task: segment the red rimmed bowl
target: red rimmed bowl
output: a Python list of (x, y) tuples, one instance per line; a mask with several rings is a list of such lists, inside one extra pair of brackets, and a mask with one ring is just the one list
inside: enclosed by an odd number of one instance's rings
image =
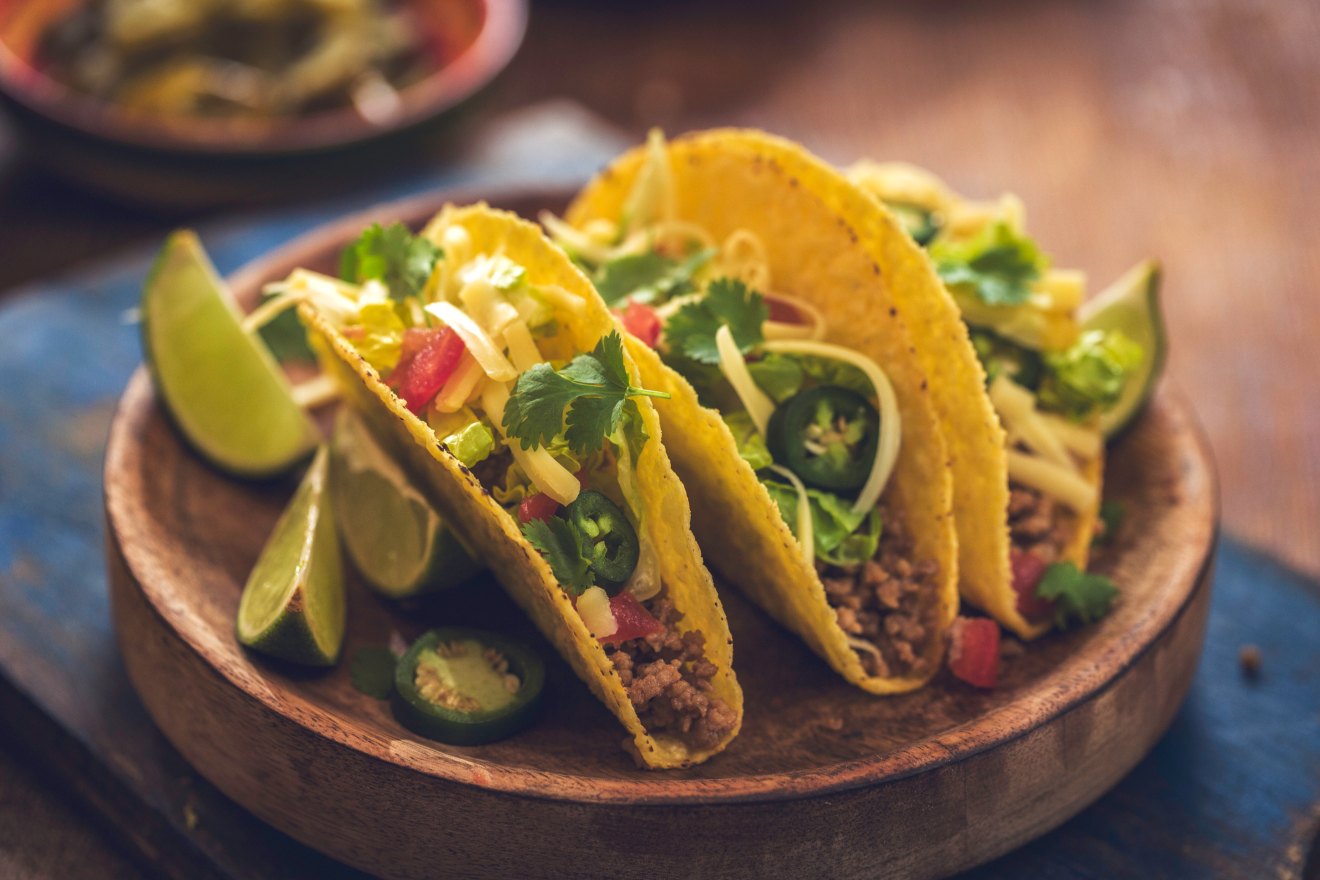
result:
[(59, 175), (133, 201), (180, 207), (270, 200), (325, 188), (325, 181), (364, 176), (429, 152), (454, 111), (490, 83), (510, 63), (526, 31), (527, 0), (409, 0), (431, 32), (427, 37), (443, 60), (431, 73), (399, 91), (400, 107), (385, 120), (373, 123), (350, 106), (279, 120), (241, 122), (191, 116), (145, 116), (80, 92), (44, 73), (35, 62), (36, 49), (47, 28), (87, 0), (0, 0), (0, 91), (33, 158)]

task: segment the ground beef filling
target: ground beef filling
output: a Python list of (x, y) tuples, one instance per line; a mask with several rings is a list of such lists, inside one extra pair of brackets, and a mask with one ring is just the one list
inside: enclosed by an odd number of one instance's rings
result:
[(900, 516), (886, 512), (882, 535), (875, 557), (861, 566), (846, 568), (818, 562), (817, 566), (830, 604), (835, 610), (839, 625), (847, 634), (873, 645), (878, 651), (856, 649), (867, 674), (879, 677), (923, 675), (931, 671), (925, 650), (933, 629), (928, 614), (933, 604), (923, 598), (934, 590), (939, 567), (935, 560), (912, 561), (913, 543)]
[(1010, 496), (1008, 508), (1008, 518), (1011, 541), (1015, 549), (1031, 553), (1050, 563), (1060, 560), (1068, 543), (1072, 538), (1076, 523), (1074, 515), (1064, 506), (1035, 490), (1015, 483), (1010, 483)]
[(663, 733), (676, 734), (694, 749), (712, 748), (723, 740), (737, 723), (735, 711), (712, 693), (717, 667), (704, 657), (704, 634), (695, 631), (680, 632), (678, 624), (682, 616), (667, 598), (658, 598), (644, 604), (663, 627), (658, 633), (605, 648), (646, 730), (653, 735)]

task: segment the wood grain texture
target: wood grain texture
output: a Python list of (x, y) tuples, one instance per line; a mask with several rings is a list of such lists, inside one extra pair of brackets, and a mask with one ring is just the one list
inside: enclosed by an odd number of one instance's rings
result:
[[(290, 489), (289, 484), (244, 485), (222, 477), (187, 453), (157, 406), (141, 370), (130, 383), (111, 432), (105, 471), (113, 609), (128, 670), (154, 719), (179, 750), (221, 790), (294, 837), (359, 867), (398, 877), (426, 877), (442, 857), (464, 874), (547, 876), (587, 863), (617, 877), (654, 873), (762, 876), (828, 871), (840, 876), (939, 876), (988, 859), (1044, 832), (1094, 800), (1137, 762), (1166, 728), (1191, 680), (1204, 631), (1218, 496), (1205, 447), (1183, 404), (1168, 392), (1114, 452), (1111, 487), (1132, 513), (1130, 524), (1100, 567), (1124, 586), (1124, 602), (1098, 626), (1047, 639), (1009, 662), (999, 690), (977, 693), (944, 675), (918, 694), (879, 701), (857, 692), (733, 593), (724, 593), (749, 706), (743, 733), (726, 754), (700, 767), (673, 773), (639, 773), (616, 746), (623, 733), (561, 662), (550, 663), (548, 709), (536, 727), (508, 741), (464, 750), (419, 740), (398, 726), (384, 706), (350, 688), (345, 664), (325, 675), (308, 675), (250, 657), (233, 640), (232, 621), (242, 583)], [(352, 584), (348, 649), (412, 636), (436, 623), (473, 624), (518, 631), (552, 654), (492, 583), (482, 583), (402, 614)], [(294, 265), (321, 265), (362, 222), (360, 218), (303, 239), (235, 277), (240, 298)], [(425, 197), (381, 214), (416, 221), (438, 205)], [(543, 197), (509, 204), (527, 213), (545, 201)], [(518, 848), (494, 844), (517, 834)]]

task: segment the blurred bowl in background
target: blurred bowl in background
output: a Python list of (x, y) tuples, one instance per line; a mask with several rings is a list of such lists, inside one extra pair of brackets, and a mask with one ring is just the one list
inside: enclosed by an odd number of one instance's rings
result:
[(419, 39), (434, 53), (435, 67), (389, 93), (384, 112), (372, 113), (350, 103), (297, 115), (245, 118), (187, 114), (168, 115), (134, 110), (71, 86), (52, 75), (48, 61), (42, 57), (42, 42), (55, 25), (90, 5), (86, 0), (0, 0), (0, 92), (33, 159), (61, 176), (133, 202), (179, 208), (267, 201), (326, 191), (328, 186), (371, 176), (373, 170), (388, 171), (424, 151), (454, 112), (509, 64), (525, 35), (527, 0), (401, 0), (424, 33)]

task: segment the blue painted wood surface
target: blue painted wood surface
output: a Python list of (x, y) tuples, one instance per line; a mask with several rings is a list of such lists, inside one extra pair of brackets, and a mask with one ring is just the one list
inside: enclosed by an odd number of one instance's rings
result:
[[(139, 358), (137, 330), (125, 317), (135, 304), (149, 254), (144, 250), (17, 295), (0, 312), (0, 651), (0, 724), (40, 754), (60, 756), (51, 768), (119, 822), (120, 830), (178, 876), (263, 877), (359, 877), (267, 828), (195, 775), (152, 726), (130, 689), (114, 648), (103, 572), (100, 470), (106, 432), (116, 399)], [(976, 878), (1211, 877), (1300, 877), (1320, 818), (1320, 586), (1229, 539), (1221, 544), (1205, 655), (1189, 697), (1164, 740), (1116, 789), (1057, 831), (967, 876)], [(323, 220), (379, 199), (323, 205), (204, 232), (205, 243), (224, 272)], [(513, 150), (521, 174), (544, 183), (584, 175), (616, 145), (569, 136), (555, 149)], [(490, 168), (405, 184), (374, 195), (390, 198), (427, 185), (486, 179)], [(1239, 650), (1245, 643), (1259, 645), (1263, 668), (1255, 679), (1240, 671)]]

